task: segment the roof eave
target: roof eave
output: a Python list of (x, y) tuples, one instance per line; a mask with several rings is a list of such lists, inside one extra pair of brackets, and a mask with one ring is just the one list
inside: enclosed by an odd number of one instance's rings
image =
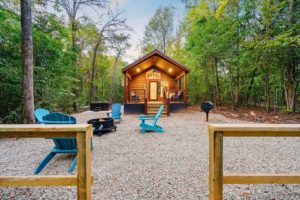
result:
[(170, 62), (176, 66), (180, 68), (186, 72), (188, 73), (191, 71), (188, 68), (180, 64), (179, 63), (168, 56), (159, 51), (159, 50), (156, 49), (152, 51), (140, 58), (134, 62), (128, 65), (122, 69), (122, 73), (126, 73), (126, 71), (140, 63), (145, 60), (152, 56), (152, 55), (157, 54), (163, 58)]

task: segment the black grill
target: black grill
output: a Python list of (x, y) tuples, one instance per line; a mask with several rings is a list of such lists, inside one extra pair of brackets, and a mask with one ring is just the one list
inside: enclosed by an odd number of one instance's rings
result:
[(201, 105), (201, 107), (202, 111), (206, 113), (206, 121), (208, 121), (208, 115), (209, 111), (213, 109), (214, 107), (213, 103), (209, 101), (204, 101)]

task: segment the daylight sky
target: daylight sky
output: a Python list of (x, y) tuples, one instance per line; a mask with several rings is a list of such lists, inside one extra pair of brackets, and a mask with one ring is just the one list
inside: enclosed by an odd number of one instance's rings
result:
[(118, 2), (120, 9), (124, 10), (124, 14), (128, 20), (128, 25), (132, 27), (134, 31), (131, 37), (130, 44), (132, 45), (130, 49), (126, 52), (126, 55), (122, 58), (126, 61), (130, 63), (136, 59), (140, 56), (140, 41), (142, 40), (145, 28), (149, 20), (154, 14), (156, 9), (162, 6), (172, 6), (175, 8), (175, 12), (174, 27), (176, 28), (179, 22), (183, 18), (185, 10), (184, 4), (179, 0), (114, 0)]
[[(157, 9), (162, 6), (173, 6), (175, 11), (174, 20), (174, 29), (178, 28), (179, 22), (183, 20), (185, 11), (185, 5), (179, 0), (108, 0), (112, 9), (117, 7), (124, 12), (123, 17), (127, 17), (127, 23), (133, 30), (130, 41), (131, 47), (126, 51), (126, 55), (123, 56), (123, 60), (129, 63), (133, 62), (135, 60), (141, 56), (141, 41), (143, 37), (146, 25), (147, 25), (149, 20), (154, 14)], [(99, 21), (100, 17), (97, 13), (97, 9), (92, 9), (89, 7), (84, 7), (81, 11), (80, 9), (77, 17), (85, 15), (87, 16), (95, 22)], [(67, 16), (63, 9), (59, 13), (53, 8), (53, 4), (48, 4), (47, 11), (61, 15), (67, 20)], [(102, 12), (98, 10), (100, 13)], [(105, 19), (101, 19), (105, 21)]]

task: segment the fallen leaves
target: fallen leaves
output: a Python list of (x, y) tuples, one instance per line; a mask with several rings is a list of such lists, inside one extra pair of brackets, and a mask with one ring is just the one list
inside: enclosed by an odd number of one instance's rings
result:
[[(223, 115), (229, 118), (255, 122), (258, 123), (265, 123), (280, 124), (284, 123), (289, 124), (296, 124), (300, 123), (300, 114), (293, 113), (275, 112), (269, 112), (269, 113), (264, 110), (264, 108), (248, 107), (250, 108), (246, 107), (239, 108), (236, 110), (232, 109), (228, 107), (218, 106), (220, 107), (215, 107), (210, 113), (222, 114)], [(187, 109), (190, 111), (200, 111), (200, 110), (199, 106), (194, 106)]]
[(245, 198), (249, 198), (250, 192), (242, 192), (242, 196)]

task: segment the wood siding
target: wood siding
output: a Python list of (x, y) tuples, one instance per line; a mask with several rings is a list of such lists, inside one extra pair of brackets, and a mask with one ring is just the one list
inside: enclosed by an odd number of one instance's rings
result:
[[(163, 72), (161, 72), (161, 79), (146, 79), (146, 72), (148, 71), (145, 71), (138, 75), (131, 78), (133, 79), (127, 81), (129, 81), (129, 89), (143, 89), (146, 87), (148, 98), (149, 100), (149, 85), (150, 81), (157, 81), (159, 85), (161, 82), (162, 81), (168, 81), (169, 87), (171, 89), (175, 89), (177, 88), (176, 84), (176, 80), (175, 80), (167, 74)], [(159, 96), (158, 100), (160, 100), (160, 93)]]

